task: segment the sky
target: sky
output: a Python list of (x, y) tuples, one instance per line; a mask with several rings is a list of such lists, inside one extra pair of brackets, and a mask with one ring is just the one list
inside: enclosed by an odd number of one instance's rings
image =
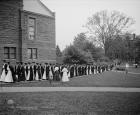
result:
[(136, 23), (134, 24), (132, 28), (133, 32), (137, 34), (137, 35), (140, 34), (140, 0), (41, 0), (51, 11), (55, 12), (56, 16), (56, 45), (60, 45), (59, 46), (62, 51), (66, 46), (71, 45), (76, 35), (82, 32), (86, 32), (87, 30), (87, 29), (83, 27), (86, 23), (87, 22), (87, 18), (90, 17), (97, 12), (104, 10), (110, 11), (114, 10), (119, 11), (124, 13), (128, 16), (130, 16), (135, 19)]

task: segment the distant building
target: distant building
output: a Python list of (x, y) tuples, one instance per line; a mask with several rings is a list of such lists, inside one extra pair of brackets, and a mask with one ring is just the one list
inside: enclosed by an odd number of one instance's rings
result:
[(45, 62), (54, 63), (56, 62), (55, 43), (55, 13), (51, 11), (39, 0), (0, 0), (0, 67), (2, 64), (2, 60), (5, 59), (9, 61), (14, 65), (16, 61), (29, 62)]

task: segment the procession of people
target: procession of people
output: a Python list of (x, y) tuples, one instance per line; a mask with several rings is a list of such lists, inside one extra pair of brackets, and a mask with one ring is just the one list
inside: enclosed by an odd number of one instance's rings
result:
[(0, 77), (0, 81), (2, 82), (11, 83), (25, 81), (34, 81), (47, 80), (51, 83), (53, 81), (57, 81), (68, 82), (69, 80), (69, 78), (73, 78), (74, 77), (86, 75), (99, 74), (106, 71), (112, 70), (112, 69), (114, 65), (112, 64), (104, 64), (100, 65), (90, 64), (58, 64), (40, 63), (30, 62), (26, 63), (20, 62), (16, 62), (16, 65), (11, 65), (10, 62), (6, 62), (4, 59), (3, 64), (2, 71)]

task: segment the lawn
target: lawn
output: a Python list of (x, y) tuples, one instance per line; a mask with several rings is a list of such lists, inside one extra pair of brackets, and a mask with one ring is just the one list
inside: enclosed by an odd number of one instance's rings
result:
[[(136, 74), (128, 73), (126, 76), (125, 72), (118, 72), (112, 71), (108, 71), (101, 74), (92, 75), (79, 77), (70, 78), (70, 81), (64, 84), (63, 84), (60, 82), (54, 82), (50, 85), (48, 81), (35, 81), (27, 82), (29, 81), (23, 82), (22, 82), (6, 84), (5, 83), (0, 86), (17, 87), (60, 87), (58, 86), (63, 87), (63, 86), (66, 87), (95, 87), (93, 86), (101, 87), (99, 86), (106, 87), (140, 87), (140, 74)], [(140, 68), (137, 69), (139, 70), (135, 69), (134, 70), (136, 71), (140, 70)], [(131, 69), (132, 72), (133, 70), (134, 69)]]
[(131, 67), (129, 68), (129, 72), (131, 72), (140, 73), (140, 67), (137, 68)]
[[(7, 93), (1, 94), (0, 101), (1, 99), (0, 111), (0, 115), (140, 115), (140, 93), (107, 93), (103, 92), (99, 93), (95, 92), (50, 92), (48, 93)], [(38, 108), (36, 109), (29, 110), (25, 109), (23, 110), (19, 109), (15, 109), (14, 108), (15, 112), (11, 109), (3, 105), (2, 104), (4, 99), (12, 99), (16, 102), (17, 106)]]

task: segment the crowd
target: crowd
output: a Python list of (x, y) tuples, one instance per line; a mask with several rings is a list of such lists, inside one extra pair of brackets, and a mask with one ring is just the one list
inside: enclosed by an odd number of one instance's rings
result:
[(78, 64), (64, 65), (65, 64), (59, 65), (61, 64), (56, 64), (42, 63), (44, 64), (39, 63), (31, 62), (33, 63), (27, 62), (29, 63), (18, 62), (17, 61), (15, 66), (13, 66), (9, 63), (11, 62), (6, 62), (4, 59), (3, 64), (2, 71), (0, 76), (0, 80), (1, 82), (5, 82), (9, 83), (12, 82), (29, 81), (38, 80), (36, 81), (43, 80), (49, 80), (51, 84), (52, 81), (59, 81), (66, 82), (70, 80), (68, 79), (74, 77), (78, 76), (89, 75), (93, 74), (102, 73), (102, 72), (112, 70), (112, 69), (114, 65), (112, 64), (100, 64), (96, 65), (90, 64), (81, 64), (83, 65)]

